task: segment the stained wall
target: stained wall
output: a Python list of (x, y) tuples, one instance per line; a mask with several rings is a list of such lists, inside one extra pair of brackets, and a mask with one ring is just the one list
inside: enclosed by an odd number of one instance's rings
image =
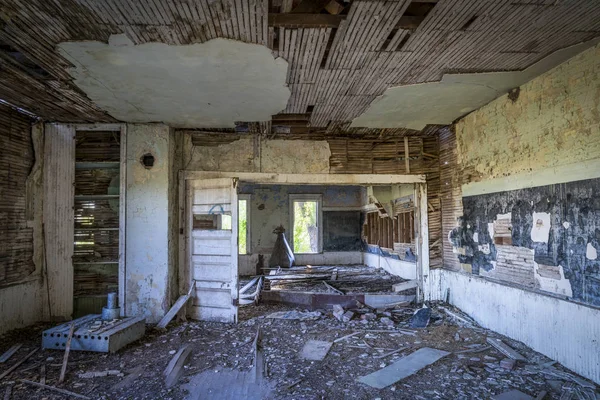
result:
[[(456, 218), (460, 214), (450, 210), (444, 220), (446, 247), (454, 251), (445, 253), (444, 266), (472, 274), (596, 306), (600, 305), (600, 201), (600, 46), (597, 45), (465, 117), (455, 124), (456, 148), (446, 147), (442, 156), (454, 164), (453, 173), (445, 173), (442, 166), (443, 185), (449, 183), (448, 197), (460, 194), (463, 208), (462, 217)], [(459, 202), (449, 198), (449, 208)], [(450, 135), (443, 142), (451, 143), (454, 138)]]

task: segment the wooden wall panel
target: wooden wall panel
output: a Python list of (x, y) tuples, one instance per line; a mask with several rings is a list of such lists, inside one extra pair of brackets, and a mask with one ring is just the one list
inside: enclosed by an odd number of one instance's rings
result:
[(32, 119), (5, 105), (0, 105), (0, 269), (0, 286), (20, 281), (34, 272), (35, 268), (33, 257), (33, 228), (27, 225), (27, 215), (26, 180), (33, 166), (35, 159), (31, 134), (31, 127)]
[[(355, 174), (365, 173), (370, 174), (406, 174), (404, 138), (393, 138), (385, 140), (337, 139), (328, 140), (331, 152), (330, 163), (330, 173)], [(440, 189), (439, 142), (437, 136), (429, 136), (425, 137), (408, 137), (410, 174), (425, 174), (427, 181), (430, 265), (431, 268), (442, 267), (442, 231)]]
[(52, 124), (45, 125), (44, 194), (44, 217), (45, 239), (50, 303), (53, 316), (69, 318), (72, 314), (73, 304), (73, 266), (72, 262), (74, 230), (74, 208), (75, 140), (75, 130), (71, 125)]
[(439, 141), (440, 139), (440, 161), (441, 193), (442, 221), (443, 255), (443, 267), (458, 271), (460, 267), (457, 255), (453, 253), (452, 245), (447, 238), (450, 231), (458, 225), (458, 218), (463, 214), (462, 195), (460, 178), (457, 160), (456, 138), (453, 126), (440, 130)]

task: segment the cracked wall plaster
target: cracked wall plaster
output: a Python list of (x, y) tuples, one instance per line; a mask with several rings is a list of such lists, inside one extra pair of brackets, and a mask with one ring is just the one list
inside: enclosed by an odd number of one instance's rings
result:
[(594, 40), (578, 44), (555, 52), (522, 71), (461, 74), (445, 74), (441, 81), (428, 83), (393, 87), (387, 89), (382, 96), (377, 97), (363, 114), (353, 120), (350, 127), (387, 128), (405, 128), (421, 130), (428, 124), (450, 124), (458, 118), (484, 105), (506, 93), (511, 89), (518, 87), (558, 65), (586, 49), (598, 43), (600, 39)]
[(69, 71), (78, 86), (100, 107), (117, 119), (128, 122), (162, 122), (171, 126), (184, 128), (207, 127), (234, 127), (234, 121), (265, 121), (284, 109), (290, 96), (290, 91), (285, 84), (288, 63), (281, 58), (274, 59), (270, 50), (265, 46), (218, 38), (199, 44), (173, 46), (161, 43), (150, 43), (135, 45), (124, 35), (112, 35), (108, 44), (95, 41), (75, 42), (65, 42), (58, 45), (59, 52), (76, 66)]

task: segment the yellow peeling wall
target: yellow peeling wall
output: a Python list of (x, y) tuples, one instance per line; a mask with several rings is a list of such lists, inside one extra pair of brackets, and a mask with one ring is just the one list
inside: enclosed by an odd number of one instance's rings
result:
[[(462, 171), (462, 184), (499, 178), (506, 180), (506, 176), (523, 176), (544, 170), (554, 169), (555, 174), (570, 173), (564, 166), (600, 159), (600, 45), (596, 45), (521, 87), (518, 98), (514, 101), (505, 95), (465, 117), (456, 124), (456, 129), (459, 167)], [(570, 177), (568, 180), (586, 179), (594, 176)], [(533, 186), (542, 185), (553, 182), (533, 182)], [(586, 170), (600, 164), (587, 163)]]

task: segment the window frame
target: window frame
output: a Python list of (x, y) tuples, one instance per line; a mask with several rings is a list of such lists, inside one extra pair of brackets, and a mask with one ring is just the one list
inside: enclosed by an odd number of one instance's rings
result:
[[(238, 232), (236, 233), (238, 237), (237, 245), (238, 249), (238, 255), (248, 255), (252, 254), (251, 231), (250, 227), (251, 225), (251, 204), (252, 194), (238, 194), (238, 205), (237, 203), (238, 211)], [(243, 200), (246, 201), (246, 220), (247, 222), (246, 227), (246, 253), (239, 253), (239, 202)]]
[[(323, 254), (323, 207), (322, 194), (289, 194), (289, 227), (287, 237), (290, 247), (294, 254)], [(299, 253), (295, 251), (294, 246), (293, 228), (294, 226), (294, 203), (300, 201), (313, 201), (317, 202), (317, 232), (318, 236), (317, 251), (313, 253)]]

